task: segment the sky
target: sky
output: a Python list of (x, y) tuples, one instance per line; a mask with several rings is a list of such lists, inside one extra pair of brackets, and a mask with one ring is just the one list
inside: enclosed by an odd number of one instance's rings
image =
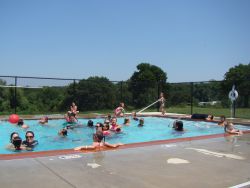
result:
[(128, 80), (136, 70), (136, 66), (143, 62), (158, 66), (167, 74), (167, 82), (180, 82), (218, 80), (222, 80), (226, 71), (240, 63), (247, 65), (250, 61), (250, 0), (104, 0), (0, 0), (0, 75), (52, 77), (86, 79), (90, 76), (104, 76), (113, 81)]

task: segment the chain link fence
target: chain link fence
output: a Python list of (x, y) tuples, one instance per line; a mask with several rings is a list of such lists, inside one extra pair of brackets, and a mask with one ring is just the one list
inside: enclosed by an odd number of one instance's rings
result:
[[(172, 83), (164, 83), (160, 81), (145, 80), (140, 82), (122, 81), (111, 81), (102, 77), (93, 77), (86, 79), (45, 78), (41, 77), (2, 76), (0, 76), (0, 114), (9, 114), (13, 113), (26, 114), (36, 114), (65, 113), (73, 101), (76, 102), (81, 113), (97, 112), (104, 113), (112, 112), (114, 108), (118, 106), (121, 101), (125, 103), (127, 112), (137, 111), (154, 102), (158, 99), (161, 92), (164, 93), (166, 100), (166, 113), (173, 113), (190, 114), (199, 113), (212, 114), (216, 116), (225, 115), (228, 117), (245, 118), (250, 119), (249, 92), (242, 92), (244, 95), (239, 91), (239, 96), (233, 105), (229, 99), (228, 94), (232, 88), (223, 88), (223, 81), (194, 82)], [(149, 111), (158, 111), (159, 107), (157, 103), (146, 110)]]

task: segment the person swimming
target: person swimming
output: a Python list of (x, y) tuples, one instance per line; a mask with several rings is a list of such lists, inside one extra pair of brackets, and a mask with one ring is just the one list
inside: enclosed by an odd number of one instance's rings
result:
[(218, 125), (223, 126), (224, 126), (229, 122), (226, 121), (226, 117), (223, 115), (220, 116), (220, 122), (219, 120)]
[(30, 128), (29, 127), (29, 126), (25, 124), (24, 123), (23, 119), (19, 119), (17, 125), (18, 126), (19, 126), (24, 129)]
[(30, 148), (31, 149), (35, 147), (38, 143), (38, 142), (39, 141), (35, 140), (34, 139), (35, 136), (33, 131), (27, 131), (25, 137), (26, 137), (26, 141), (25, 139), (22, 143), (25, 147), (26, 145), (26, 148)]
[(103, 135), (106, 136), (110, 135), (111, 134), (109, 130), (110, 127), (108, 123), (104, 123), (104, 125), (102, 129)]
[(92, 120), (88, 120), (87, 125), (89, 127), (93, 127), (94, 125), (93, 121)]
[(105, 141), (105, 136), (104, 136), (102, 131), (98, 131), (94, 134), (93, 135), (93, 144), (89, 146), (85, 145), (87, 146), (80, 146), (73, 149), (77, 151), (84, 150), (89, 150), (98, 149), (102, 148), (106, 146), (107, 147), (115, 148), (120, 146), (124, 144), (119, 143), (117, 144), (110, 144), (106, 142)]
[(70, 111), (68, 111), (68, 113), (74, 115), (72, 116), (76, 116), (79, 112), (77, 108), (78, 108), (74, 102), (72, 102), (72, 105), (70, 107)]
[(129, 126), (130, 124), (130, 119), (129, 118), (125, 118), (124, 121), (123, 125)]
[(241, 130), (237, 129), (235, 129), (233, 123), (229, 123), (227, 122), (224, 126), (224, 130), (226, 133), (233, 134), (242, 135), (243, 133)]
[(183, 122), (180, 120), (175, 120), (173, 123), (173, 127), (172, 128), (177, 131), (184, 131), (183, 126)]
[(140, 127), (144, 126), (144, 118), (140, 118), (139, 121), (138, 127), (139, 126)]
[(198, 119), (202, 120), (211, 121), (213, 120), (214, 116), (209, 114), (192, 114), (191, 119)]
[(39, 121), (39, 124), (47, 124), (48, 122), (48, 116), (46, 116), (42, 117)]
[(111, 125), (110, 129), (111, 131), (120, 132), (121, 130), (121, 126), (117, 124), (117, 118), (113, 117), (111, 121)]
[(11, 132), (10, 139), (10, 145), (7, 146), (7, 149), (14, 150), (16, 151), (25, 149), (26, 148), (21, 145), (22, 144), (22, 140), (20, 136), (19, 138), (19, 134), (17, 132), (13, 132), (12, 134)]
[(123, 117), (125, 112), (124, 106), (125, 106), (123, 102), (121, 102), (119, 106), (119, 107), (116, 108), (114, 112), (114, 116), (117, 117)]
[(140, 118), (137, 118), (137, 116), (136, 112), (132, 112), (131, 115), (132, 115), (132, 119), (136, 121), (140, 120), (138, 119)]
[(58, 133), (59, 136), (66, 137), (68, 132), (66, 128), (62, 128), (64, 129), (61, 129)]

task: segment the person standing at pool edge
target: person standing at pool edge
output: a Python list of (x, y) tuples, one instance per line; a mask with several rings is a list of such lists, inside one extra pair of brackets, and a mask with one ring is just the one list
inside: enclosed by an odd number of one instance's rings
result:
[(165, 105), (166, 99), (164, 97), (164, 93), (162, 92), (161, 91), (159, 101), (160, 105), (159, 110), (162, 114), (163, 115), (165, 115)]

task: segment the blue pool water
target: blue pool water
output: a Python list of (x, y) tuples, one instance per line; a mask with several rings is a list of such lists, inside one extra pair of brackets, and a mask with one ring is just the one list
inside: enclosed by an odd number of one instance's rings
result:
[[(130, 126), (122, 126), (122, 133), (116, 134), (111, 135), (106, 137), (106, 141), (110, 143), (115, 143), (120, 142), (125, 144), (159, 140), (164, 140), (178, 138), (191, 137), (203, 135), (209, 135), (216, 134), (224, 132), (223, 128), (214, 123), (210, 122), (202, 122), (184, 121), (184, 127), (185, 131), (181, 133), (176, 131), (172, 130), (172, 124), (174, 119), (154, 117), (144, 117), (145, 122), (144, 127), (138, 127), (138, 121), (131, 120)], [(80, 128), (76, 128), (68, 131), (68, 135), (65, 139), (58, 136), (58, 131), (63, 128), (63, 125), (66, 121), (62, 119), (60, 120), (50, 120), (48, 125), (42, 125), (38, 124), (38, 120), (26, 120), (23, 122), (31, 127), (27, 130), (32, 130), (35, 134), (35, 139), (39, 141), (39, 145), (35, 147), (34, 151), (60, 150), (63, 149), (71, 149), (77, 146), (84, 145), (92, 145), (92, 136), (95, 131), (95, 128), (90, 128), (86, 126), (88, 119), (79, 119), (79, 123), (83, 124), (84, 126)], [(6, 147), (9, 143), (10, 135), (13, 131), (18, 132), (22, 139), (24, 139), (26, 130), (16, 126), (6, 121), (0, 121), (0, 154), (16, 153), (13, 151), (7, 150)], [(242, 130), (248, 130), (249, 128), (245, 126), (237, 125), (235, 126)], [(105, 120), (98, 118), (100, 119), (92, 119), (95, 125), (98, 122), (102, 122)], [(118, 118), (118, 124), (122, 125), (124, 118)]]

